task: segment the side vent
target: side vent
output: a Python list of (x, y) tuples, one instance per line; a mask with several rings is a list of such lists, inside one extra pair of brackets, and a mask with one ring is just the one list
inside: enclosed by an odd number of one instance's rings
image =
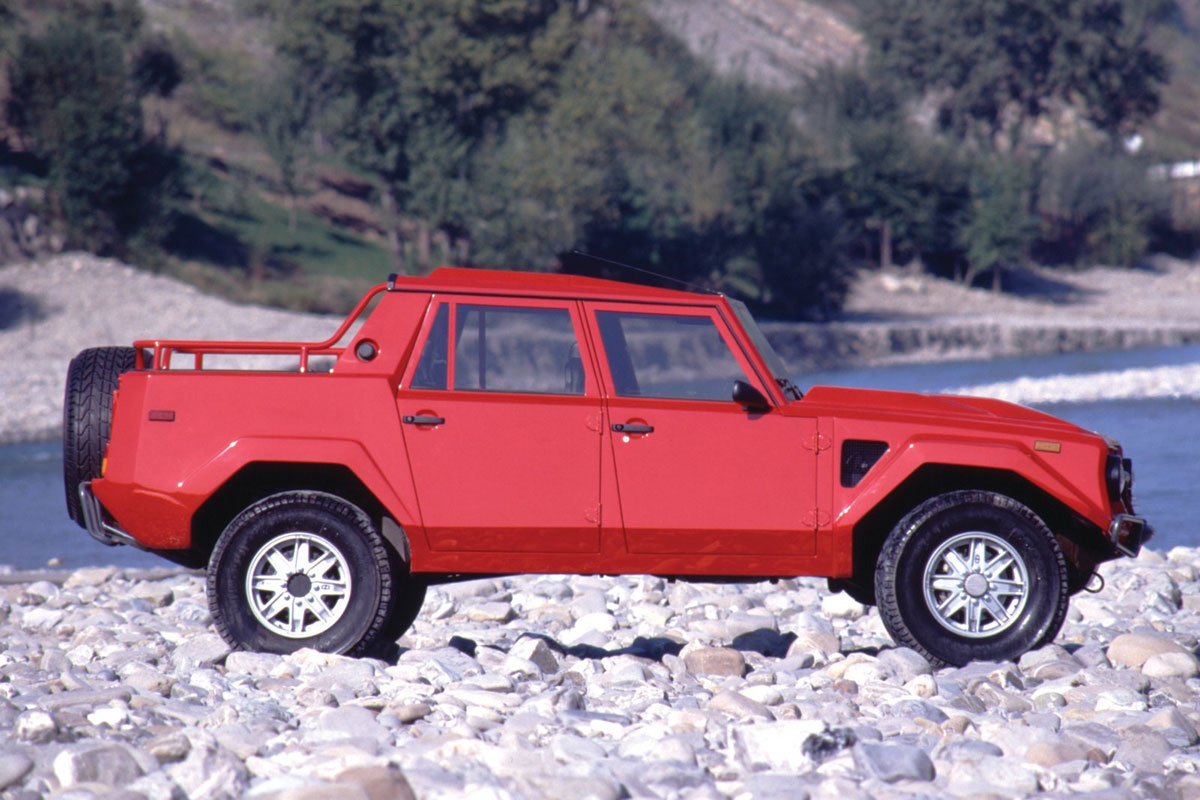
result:
[(847, 488), (857, 486), (868, 472), (886, 452), (889, 446), (886, 442), (865, 440), (845, 440), (842, 448), (840, 481), (842, 486)]

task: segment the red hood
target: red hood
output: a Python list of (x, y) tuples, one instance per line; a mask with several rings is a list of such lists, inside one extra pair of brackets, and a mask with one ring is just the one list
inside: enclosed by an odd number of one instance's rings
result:
[(811, 387), (803, 402), (849, 409), (861, 409), (874, 415), (881, 412), (932, 417), (941, 420), (957, 419), (978, 422), (988, 420), (1021, 424), (1044, 429), (1053, 429), (1064, 432), (1087, 432), (1074, 424), (1053, 416), (1030, 408), (1005, 401), (987, 398), (945, 395), (929, 395), (905, 392), (821, 386)]

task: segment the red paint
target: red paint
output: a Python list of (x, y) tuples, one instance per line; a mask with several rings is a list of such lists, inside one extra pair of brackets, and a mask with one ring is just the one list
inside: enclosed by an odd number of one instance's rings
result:
[[(787, 396), (726, 298), (570, 276), (442, 268), (425, 278), (401, 278), (371, 291), (334, 335), (319, 343), (138, 341), (152, 355), (148, 364), (121, 377), (105, 476), (92, 489), (117, 524), (149, 549), (180, 549), (214, 539), (219, 530), (197, 530), (198, 518), (222, 527), (239, 508), (216, 520), (196, 513), (241, 470), (259, 465), (336, 465), (352, 474), (409, 537), (414, 572), (583, 572), (761, 576), (850, 574), (855, 527), (920, 468), (932, 464), (1018, 478), (1088, 528), (1091, 547), (1110, 550), (1103, 534), (1115, 514), (1133, 510), (1107, 494), (1102, 471), (1110, 448), (1104, 438), (1047, 415), (1000, 401), (817, 387), (798, 400)], [(660, 343), (632, 323), (621, 341), (603, 319), (651, 320), (721, 350), (730, 367), (713, 381), (744, 380), (768, 398), (770, 410), (751, 414), (730, 399), (648, 396), (676, 391), (707, 391), (698, 379), (680, 378), (654, 361)], [(301, 373), (206, 370), (205, 356), (231, 353), (284, 355), (300, 360)], [(842, 445), (847, 440), (884, 441), (889, 449), (853, 488), (840, 481)], [(550, 390), (514, 391), (526, 370), (549, 381)], [(333, 373), (306, 373), (313, 355), (335, 357)], [(1060, 442), (1061, 453), (1035, 451), (1038, 440)], [(356, 346), (366, 340), (375, 348), (368, 359)], [(628, 347), (626, 365), (609, 348)], [(707, 354), (685, 356), (705, 368)]]

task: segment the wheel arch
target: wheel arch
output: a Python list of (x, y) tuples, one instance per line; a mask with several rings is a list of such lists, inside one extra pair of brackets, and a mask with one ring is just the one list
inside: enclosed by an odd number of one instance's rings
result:
[[(898, 485), (854, 525), (852, 539), (854, 582), (871, 586), (876, 564), (885, 539), (898, 522), (910, 511), (934, 496), (961, 490), (984, 490), (1007, 496), (1023, 504), (1041, 518), (1057, 539), (1075, 579), (1084, 580), (1099, 562), (1111, 558), (1102, 548), (1104, 541), (1102, 532), (1052, 495), (1020, 474), (1003, 469), (932, 463), (922, 465)], [(1072, 592), (1077, 591), (1081, 586), (1072, 586)]]
[(362, 509), (371, 519), (384, 539), (403, 563), (411, 563), (412, 551), (408, 536), (402, 524), (350, 467), (339, 463), (309, 463), (254, 461), (246, 464), (226, 480), (196, 511), (191, 521), (191, 546), (182, 559), (178, 553), (174, 559), (198, 567), (205, 566), (222, 531), (238, 514), (252, 504), (272, 495), (288, 491), (317, 491), (336, 496)]

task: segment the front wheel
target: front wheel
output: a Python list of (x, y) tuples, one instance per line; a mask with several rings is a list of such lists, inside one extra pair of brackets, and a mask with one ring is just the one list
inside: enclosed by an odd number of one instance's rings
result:
[(971, 660), (1011, 660), (1054, 639), (1064, 621), (1069, 596), (1066, 560), (1056, 540), (1042, 520), (1023, 504), (1003, 495), (982, 491), (957, 491), (934, 497), (914, 509), (895, 527), (883, 545), (874, 581), (883, 623), (897, 643), (908, 646), (940, 665), (962, 665)]
[(388, 547), (365, 512), (338, 497), (313, 491), (295, 491), (274, 495), (258, 502), (239, 514), (223, 531), (210, 558), (207, 581), (210, 609), (220, 635), (235, 648), (286, 654), (304, 646), (331, 653), (367, 654), (376, 651), (389, 629), (388, 622), (395, 609), (397, 595), (392, 578), (397, 573)]

